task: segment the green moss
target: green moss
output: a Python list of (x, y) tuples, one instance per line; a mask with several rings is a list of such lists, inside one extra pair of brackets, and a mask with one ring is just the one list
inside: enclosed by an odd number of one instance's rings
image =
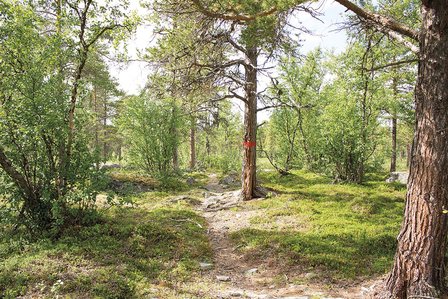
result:
[[(328, 178), (302, 171), (297, 171), (287, 176), (280, 176), (271, 172), (262, 174), (261, 178), (264, 185), (276, 191), (280, 195), (261, 201), (250, 202), (252, 208), (260, 210), (261, 215), (251, 220), (252, 228), (244, 229), (233, 233), (232, 238), (238, 248), (249, 255), (272, 256), (290, 263), (322, 270), (323, 275), (336, 279), (352, 279), (361, 276), (370, 276), (386, 272), (391, 265), (404, 204), (405, 188), (397, 185), (383, 183), (383, 175), (371, 175), (365, 185), (343, 184), (332, 184)], [(302, 219), (305, 225), (277, 230), (254, 228), (261, 222), (274, 224), (282, 221), (282, 216), (287, 221), (291, 219)]]
[[(194, 272), (199, 271), (199, 261), (211, 260), (211, 251), (206, 234), (205, 220), (186, 205), (171, 205), (167, 203), (162, 204), (163, 199), (154, 199), (153, 195), (147, 197), (143, 195), (138, 198), (141, 204), (133, 208), (113, 208), (103, 213), (103, 218), (97, 224), (87, 227), (76, 226), (68, 228), (58, 241), (42, 240), (33, 243), (12, 235), (4, 235), (0, 240), (0, 255), (2, 262), (0, 269), (0, 297), (12, 298), (29, 293), (36, 292), (51, 297), (55, 295), (66, 295), (73, 298), (130, 298), (139, 297), (140, 289), (151, 289), (152, 285), (166, 280), (183, 281), (192, 277)], [(143, 205), (145, 201), (155, 201), (151, 204)]]
[[(133, 206), (115, 207), (102, 210), (98, 219), (88, 222), (88, 226), (75, 225), (67, 229), (58, 241), (46, 240), (31, 241), (21, 235), (10, 235), (10, 228), (0, 228), (0, 297), (14, 298), (27, 294), (41, 294), (48, 297), (91, 298), (144, 298), (154, 296), (164, 298), (196, 297), (190, 293), (199, 294), (196, 298), (205, 298), (204, 287), (190, 280), (199, 274), (199, 262), (211, 261), (212, 255), (206, 232), (206, 221), (193, 209), (191, 201), (171, 201), (174, 196), (186, 193), (179, 191), (160, 190), (126, 194), (122, 195), (123, 199), (134, 202)], [(367, 182), (362, 185), (344, 184), (333, 184), (328, 178), (303, 171), (295, 171), (289, 176), (280, 176), (273, 172), (259, 173), (263, 184), (279, 195), (267, 199), (248, 202), (228, 211), (236, 214), (243, 210), (256, 210), (248, 228), (242, 229), (231, 234), (234, 246), (254, 259), (270, 257), (292, 265), (300, 265), (305, 271), (317, 273), (319, 278), (350, 280), (360, 277), (369, 277), (386, 272), (391, 265), (395, 248), (395, 240), (402, 218), (405, 190), (404, 185), (384, 183), (384, 174), (369, 175)], [(199, 189), (190, 189), (187, 196), (199, 200), (203, 191)], [(194, 173), (196, 179), (205, 180), (207, 176)], [(299, 276), (293, 279), (307, 279)], [(179, 284), (185, 284), (178, 290)]]

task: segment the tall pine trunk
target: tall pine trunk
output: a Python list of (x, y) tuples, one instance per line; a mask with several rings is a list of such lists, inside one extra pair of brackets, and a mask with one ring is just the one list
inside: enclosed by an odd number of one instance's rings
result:
[(398, 237), (398, 246), (392, 271), (387, 280), (387, 298), (443, 298), (446, 294), (445, 279), (446, 275), (444, 258), (447, 250), (446, 242), (448, 226), (447, 215), (443, 211), (448, 208), (448, 67), (448, 13), (446, 0), (427, 0), (422, 2), (422, 25), (420, 39), (420, 58), (417, 83), (415, 92), (416, 110), (416, 123), (410, 169), (410, 174), (404, 219), (401, 231)]
[(257, 122), (257, 69), (258, 52), (256, 47), (252, 47), (247, 50), (247, 60), (250, 61), (250, 65), (246, 66), (245, 73), (245, 79), (246, 83), (245, 90), (245, 97), (246, 101), (245, 105), (244, 122), (244, 143), (243, 141), (244, 149), (243, 159), (242, 180), (242, 194), (243, 200), (249, 200), (256, 196), (255, 192), (256, 188), (256, 144)]
[(391, 141), (392, 147), (391, 156), (390, 171), (391, 173), (396, 171), (397, 153), (397, 118), (395, 114), (392, 116), (391, 123), (392, 121), (391, 132)]
[(412, 151), (412, 146), (411, 144), (407, 144), (406, 151), (406, 165), (409, 169), (411, 159)]
[[(395, 110), (396, 109), (392, 109), (394, 110), (392, 114), (391, 123), (391, 141), (392, 149), (391, 154), (390, 173), (394, 172), (396, 171), (397, 155), (397, 114)], [(398, 93), (397, 78), (393, 76), (392, 83), (392, 84), (394, 99), (397, 100)]]

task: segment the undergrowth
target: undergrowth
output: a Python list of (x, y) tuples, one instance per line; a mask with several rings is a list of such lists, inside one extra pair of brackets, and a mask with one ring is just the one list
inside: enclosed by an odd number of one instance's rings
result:
[[(252, 218), (251, 227), (233, 233), (232, 238), (236, 246), (250, 258), (273, 257), (294, 266), (300, 266), (306, 271), (316, 272), (320, 278), (351, 280), (385, 273), (390, 269), (396, 245), (396, 239), (403, 214), (405, 191), (405, 186), (398, 184), (386, 184), (382, 175), (370, 175), (364, 185), (346, 184), (333, 184), (329, 178), (302, 171), (294, 171), (291, 175), (281, 176), (273, 172), (267, 172), (260, 175), (263, 185), (277, 192), (279, 196), (249, 203), (251, 207), (260, 211), (260, 216)], [(288, 228), (275, 229), (276, 223), (299, 218), (299, 223)]]
[(206, 234), (204, 219), (184, 203), (170, 204), (166, 201), (168, 193), (158, 192), (132, 194), (133, 207), (113, 207), (102, 212), (95, 224), (88, 226), (73, 226), (65, 230), (62, 236), (56, 242), (45, 238), (34, 242), (18, 234), (13, 235), (8, 228), (3, 228), (0, 239), (0, 298), (15, 298), (23, 295), (48, 298), (60, 297), (77, 298), (143, 298), (153, 295), (157, 286), (162, 285), (169, 288), (171, 283), (189, 280), (195, 272), (199, 271), (199, 262), (211, 260), (211, 251)]

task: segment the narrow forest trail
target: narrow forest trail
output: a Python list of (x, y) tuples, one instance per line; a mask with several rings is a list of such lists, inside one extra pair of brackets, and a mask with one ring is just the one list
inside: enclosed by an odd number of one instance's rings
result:
[[(271, 257), (248, 257), (241, 253), (231, 239), (231, 233), (242, 229), (251, 227), (251, 219), (257, 216), (261, 216), (263, 212), (249, 205), (243, 205), (233, 198), (238, 191), (230, 191), (223, 188), (215, 174), (211, 174), (205, 187), (210, 194), (205, 195), (211, 198), (225, 198), (218, 203), (223, 205), (223, 209), (216, 206), (210, 209), (210, 202), (206, 199), (200, 211), (208, 224), (208, 235), (213, 251), (214, 257), (212, 265), (203, 265), (204, 269), (203, 274), (207, 280), (220, 285), (220, 287), (209, 291), (217, 294), (209, 294), (214, 298), (218, 298), (287, 299), (346, 298), (354, 299), (361, 298), (368, 298), (366, 291), (368, 288), (357, 285), (353, 286), (331, 285), (323, 283), (311, 283), (307, 281), (300, 283), (291, 281), (289, 275), (295, 275), (304, 269), (286, 269)], [(374, 280), (363, 284), (367, 286), (374, 284)], [(304, 277), (313, 275), (309, 273), (302, 273)], [(238, 208), (228, 208), (233, 206), (238, 206)], [(231, 201), (227, 206), (226, 201)]]

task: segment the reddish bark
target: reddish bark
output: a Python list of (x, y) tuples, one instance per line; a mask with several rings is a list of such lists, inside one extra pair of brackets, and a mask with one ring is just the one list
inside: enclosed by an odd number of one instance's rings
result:
[(392, 271), (387, 280), (387, 298), (443, 298), (447, 293), (445, 282), (446, 274), (445, 266), (446, 242), (448, 229), (447, 215), (443, 211), (448, 208), (448, 154), (448, 41), (448, 13), (446, 0), (434, 0), (422, 2), (422, 25), (420, 39), (420, 60), (415, 94), (416, 108), (416, 123), (410, 170), (410, 174), (404, 219), (401, 231), (398, 237), (398, 246)]
[(256, 146), (252, 146), (256, 143), (257, 121), (257, 61), (258, 55), (257, 48), (254, 47), (247, 50), (247, 57), (250, 62), (250, 64), (246, 66), (246, 82), (245, 91), (246, 97), (244, 120), (244, 150), (243, 159), (242, 182), (242, 192), (243, 200), (249, 200), (256, 196), (255, 192), (256, 186)]

